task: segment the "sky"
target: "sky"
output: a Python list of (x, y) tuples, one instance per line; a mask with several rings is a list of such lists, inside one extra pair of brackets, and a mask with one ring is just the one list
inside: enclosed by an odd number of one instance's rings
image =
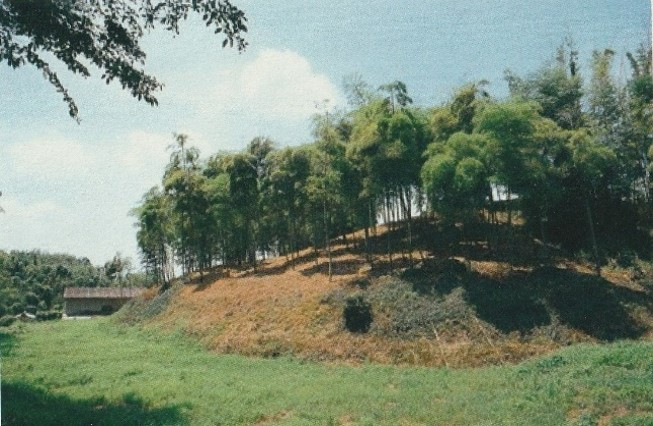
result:
[(249, 18), (248, 49), (243, 53), (221, 47), (221, 40), (194, 17), (184, 24), (178, 37), (157, 29), (144, 37), (142, 44), (148, 55), (146, 69), (165, 84), (156, 108), (135, 100), (117, 84), (103, 84), (97, 71), (87, 80), (56, 68), (80, 108), (81, 125), (68, 117), (67, 106), (36, 70), (29, 68), (12, 69), (0, 63), (0, 201), (0, 249), (66, 252), (102, 264), (118, 252), (138, 262), (135, 221), (129, 214), (147, 190), (160, 182), (175, 133), (186, 133), (205, 158), (217, 151), (242, 149), (254, 136), (270, 136), (280, 147), (311, 142), (311, 116), (317, 112), (316, 104), (328, 98), (330, 107), (346, 106), (341, 85), (344, 76), (358, 73), (374, 87), (397, 79), (405, 82), (415, 103), (424, 107), (446, 101), (457, 87), (467, 82), (487, 79), (491, 93), (498, 97), (505, 96), (508, 88), (502, 78), (505, 68), (525, 76), (552, 59), (556, 48), (567, 36), (574, 39), (585, 67), (594, 49), (612, 48), (618, 52), (617, 76), (628, 72), (622, 54), (649, 40), (650, 0), (543, 0), (536, 3), (512, 0), (346, 1), (317, 2), (301, 0), (270, 2), (235, 0)]

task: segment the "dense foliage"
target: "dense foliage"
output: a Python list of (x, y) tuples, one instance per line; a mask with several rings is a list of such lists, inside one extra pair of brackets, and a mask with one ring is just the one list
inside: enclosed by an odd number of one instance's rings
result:
[(78, 258), (64, 254), (50, 254), (38, 251), (16, 251), (6, 252), (0, 251), (0, 316), (18, 314), (25, 311), (42, 316), (53, 311), (61, 312), (63, 304), (63, 292), (66, 287), (143, 286), (146, 282), (144, 275), (139, 273), (133, 273), (129, 260), (117, 255), (102, 267), (95, 267), (87, 258)]
[(653, 86), (650, 50), (643, 47), (628, 56), (632, 72), (624, 82), (613, 76), (614, 51), (594, 52), (590, 78), (580, 75), (578, 59), (571, 43), (559, 47), (555, 60), (533, 74), (522, 76), (507, 71), (510, 97), (496, 100), (481, 81), (460, 87), (448, 102), (432, 107), (414, 107), (403, 82), (396, 81), (374, 90), (356, 75), (345, 82), (350, 104), (348, 111), (326, 111), (314, 118), (314, 143), (280, 149), (268, 138), (256, 138), (241, 152), (216, 154), (201, 162), (197, 149), (187, 146), (187, 137), (178, 134), (161, 186), (150, 189), (134, 212), (137, 218), (138, 241), (146, 268), (166, 283), (178, 264), (184, 272), (201, 271), (213, 265), (253, 264), (271, 252), (292, 257), (299, 249), (312, 245), (330, 252), (329, 240), (340, 235), (347, 244), (346, 233), (363, 228), (365, 250), (372, 230), (381, 221), (403, 236), (398, 248), (388, 235), (387, 248), (390, 264), (397, 249), (412, 257), (415, 236), (414, 215), (434, 220), (440, 226), (465, 230), (481, 223), (504, 232), (488, 232), (485, 237), (489, 245), (502, 239), (510, 245), (511, 227), (520, 226), (545, 245), (590, 252), (599, 271), (604, 255), (628, 250), (649, 256), (648, 230), (652, 211), (650, 174), (653, 136)]
[(136, 98), (152, 105), (158, 104), (154, 93), (162, 88), (162, 84), (152, 75), (145, 72), (144, 68), (146, 56), (140, 45), (140, 40), (146, 32), (156, 27), (175, 33), (179, 32), (179, 24), (192, 13), (199, 15), (206, 24), (224, 36), (223, 47), (236, 44), (240, 51), (247, 46), (242, 34), (247, 31), (245, 13), (227, 0), (159, 1), (141, 0), (0, 0), (0, 61), (14, 68), (30, 65), (41, 71), (44, 77), (62, 96), (69, 108), (69, 115), (78, 120), (78, 109), (74, 100), (51, 65), (52, 59), (64, 65), (68, 71), (86, 78), (91, 75), (91, 65), (102, 72), (101, 78), (107, 83), (116, 80)]

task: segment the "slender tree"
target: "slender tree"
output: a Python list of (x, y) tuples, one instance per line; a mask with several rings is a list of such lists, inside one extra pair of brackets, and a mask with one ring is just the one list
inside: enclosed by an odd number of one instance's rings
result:
[(569, 146), (572, 156), (572, 167), (570, 171), (583, 197), (588, 229), (595, 262), (595, 271), (599, 276), (601, 272), (601, 264), (597, 239), (592, 205), (599, 189), (609, 178), (612, 170), (614, 170), (617, 162), (617, 156), (610, 148), (600, 143), (584, 131), (576, 131), (569, 140)]
[(136, 237), (141, 254), (143, 264), (147, 272), (155, 276), (162, 285), (162, 289), (166, 289), (174, 275), (172, 248), (174, 237), (174, 226), (172, 222), (172, 211), (169, 200), (159, 187), (154, 187), (144, 195), (141, 205), (132, 211), (137, 220), (136, 225), (138, 229)]

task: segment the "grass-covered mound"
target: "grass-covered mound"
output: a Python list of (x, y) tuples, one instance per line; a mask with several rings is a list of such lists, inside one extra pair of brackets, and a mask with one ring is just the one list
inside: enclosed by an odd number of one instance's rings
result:
[(0, 336), (3, 359), (2, 402), (3, 425), (73, 425), (154, 424), (158, 425), (341, 424), (395, 425), (400, 424), (525, 424), (551, 425), (570, 424), (644, 425), (653, 422), (653, 346), (645, 341), (599, 345), (578, 345), (516, 365), (473, 369), (432, 369), (420, 367), (327, 365), (300, 361), (294, 358), (260, 359), (210, 353), (192, 340), (178, 334), (163, 334), (115, 324), (105, 319), (88, 321), (63, 321), (14, 326)]
[[(202, 278), (196, 277), (159, 296), (152, 293), (119, 314), (119, 320), (170, 331), (180, 330), (200, 340), (205, 346), (218, 352), (260, 356), (291, 355), (313, 360), (461, 367), (518, 362), (574, 343), (589, 342), (609, 342), (625, 339), (649, 339), (653, 334), (653, 291), (645, 264), (622, 267), (615, 263), (605, 266), (600, 277), (582, 262), (571, 261), (525, 237), (514, 238), (515, 245), (505, 244), (504, 248), (465, 243), (421, 242), (410, 258), (406, 252), (394, 252), (392, 261), (383, 251), (387, 236), (379, 231), (371, 266), (367, 261), (359, 243), (358, 250), (337, 243), (333, 247), (332, 280), (328, 279), (327, 253), (307, 250), (294, 259), (276, 258), (249, 269), (222, 269)], [(401, 241), (393, 241), (393, 247), (401, 247)]]

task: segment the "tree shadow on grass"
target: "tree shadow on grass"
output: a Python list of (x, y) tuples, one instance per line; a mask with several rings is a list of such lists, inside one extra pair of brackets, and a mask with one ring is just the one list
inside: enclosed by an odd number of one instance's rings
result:
[(651, 294), (617, 286), (600, 277), (560, 268), (547, 267), (537, 269), (530, 273), (524, 272), (511, 275), (500, 281), (493, 280), (471, 273), (463, 282), (468, 302), (474, 306), (478, 316), (504, 332), (518, 331), (525, 332), (535, 327), (550, 324), (552, 315), (556, 315), (562, 324), (581, 331), (601, 341), (608, 341), (639, 338), (646, 332), (646, 327), (632, 319), (624, 304), (638, 305), (650, 311), (653, 306), (653, 302)]
[(463, 282), (465, 290), (465, 298), (474, 308), (479, 318), (493, 325), (502, 332), (509, 333), (515, 331), (526, 333), (537, 327), (549, 325), (552, 320), (551, 315), (547, 308), (546, 303), (538, 292), (534, 292), (527, 280), (523, 280), (516, 278), (507, 279), (502, 281), (496, 281), (472, 273), (473, 277), (466, 277)]
[(222, 267), (217, 267), (210, 270), (206, 271), (201, 274), (197, 274), (186, 284), (195, 286), (193, 291), (196, 292), (205, 290), (212, 286), (216, 282), (220, 279), (224, 278), (229, 276), (229, 271)]
[(653, 299), (650, 293), (638, 291), (615, 285), (600, 277), (589, 274), (584, 274), (569, 270), (554, 268), (543, 268), (534, 272), (535, 284), (539, 287), (539, 291), (564, 322), (593, 336), (598, 339), (609, 341), (627, 338), (639, 338), (646, 332), (646, 328), (632, 319), (624, 305), (637, 305), (651, 312), (653, 308)]
[(423, 262), (421, 268), (406, 269), (401, 278), (410, 283), (414, 292), (423, 296), (433, 295), (444, 296), (459, 288), (464, 289), (464, 298), (474, 310), (478, 318), (492, 325), (502, 333), (518, 332), (524, 334), (531, 332), (536, 328), (552, 324), (554, 316), (561, 325), (578, 330), (601, 341), (639, 338), (651, 328), (632, 319), (630, 312), (638, 308), (653, 312), (653, 294), (616, 285), (600, 277), (562, 268), (548, 267), (537, 268), (531, 272), (515, 271), (500, 279), (493, 279), (475, 272), (467, 271), (462, 263), (447, 259)]
[(16, 338), (14, 335), (2, 332), (0, 332), (0, 358), (5, 357), (11, 354), (16, 343)]
[[(336, 276), (339, 275), (349, 275), (356, 274), (363, 265), (365, 265), (365, 261), (361, 259), (347, 259), (343, 260), (332, 260), (332, 275)], [(327, 275), (329, 266), (327, 261), (321, 261), (318, 265), (314, 265), (303, 270), (300, 272), (305, 276), (311, 276), (318, 273), (325, 275)]]
[(242, 272), (239, 276), (241, 277), (260, 276), (279, 275), (284, 273), (290, 269), (294, 269), (298, 266), (302, 265), (306, 263), (315, 261), (317, 254), (313, 251), (307, 252), (300, 255), (286, 256), (285, 261), (279, 263), (274, 266), (270, 266), (266, 260), (258, 264), (256, 268), (249, 266), (247, 271)]
[(189, 422), (184, 418), (178, 406), (150, 409), (137, 397), (132, 394), (125, 394), (122, 404), (109, 403), (103, 398), (84, 400), (74, 400), (64, 395), (55, 395), (44, 390), (21, 382), (2, 382), (2, 424), (7, 426), (30, 425), (73, 425), (185, 425)]

